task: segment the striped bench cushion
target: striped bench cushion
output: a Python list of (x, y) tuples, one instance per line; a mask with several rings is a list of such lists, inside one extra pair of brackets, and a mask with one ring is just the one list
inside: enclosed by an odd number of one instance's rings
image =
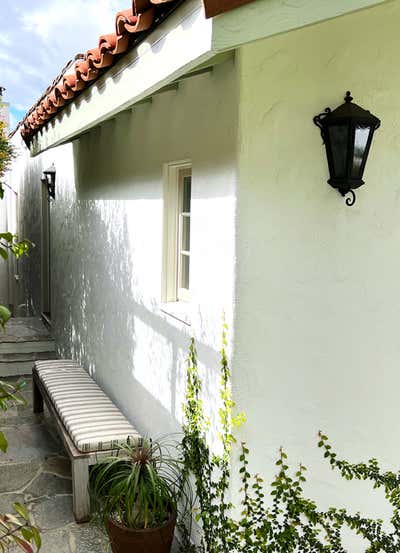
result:
[(140, 435), (132, 425), (83, 368), (71, 360), (47, 360), (34, 362), (34, 370), (43, 384), (58, 414), (76, 447), (80, 452), (93, 452), (114, 449), (120, 444), (128, 439), (140, 439)]

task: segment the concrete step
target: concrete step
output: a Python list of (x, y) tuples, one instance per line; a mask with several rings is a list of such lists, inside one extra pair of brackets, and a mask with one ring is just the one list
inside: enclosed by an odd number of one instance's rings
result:
[(7, 376), (30, 375), (32, 372), (32, 368), (34, 361), (38, 360), (53, 359), (57, 357), (54, 351), (46, 351), (48, 352), (14, 353), (0, 354), (0, 379)]
[(10, 354), (14, 353), (15, 354), (38, 353), (43, 352), (55, 352), (55, 344), (53, 340), (46, 340), (41, 341), (14, 342), (0, 341), (0, 360), (3, 355)]
[(41, 360), (55, 358), (55, 354), (54, 351), (46, 351), (44, 352), (39, 352), (17, 353), (10, 353), (0, 354), (0, 367), (2, 363), (8, 363), (29, 361), (33, 362), (37, 360)]
[(28, 317), (26, 318), (13, 318), (6, 324), (6, 332), (0, 335), (0, 378), (7, 376), (14, 376), (31, 374), (32, 366), (34, 361), (44, 359), (56, 359), (55, 344), (48, 330), (39, 318)]
[(33, 361), (25, 361), (21, 362), (0, 363), (0, 380), (5, 377), (18, 376), (28, 376), (32, 375), (32, 369)]

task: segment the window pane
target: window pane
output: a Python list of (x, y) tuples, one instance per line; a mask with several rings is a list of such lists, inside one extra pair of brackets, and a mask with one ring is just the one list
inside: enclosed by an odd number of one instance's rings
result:
[(361, 176), (360, 173), (363, 157), (369, 136), (370, 132), (370, 128), (368, 127), (364, 128), (360, 127), (356, 127), (355, 132), (354, 156), (353, 161), (352, 176), (355, 177)]
[(185, 289), (189, 289), (189, 269), (190, 257), (187, 255), (181, 254), (181, 268), (180, 283), (180, 287)]
[(189, 175), (190, 176), (185, 176), (183, 179), (183, 192), (182, 199), (183, 197), (182, 207), (182, 211), (188, 213), (190, 213), (191, 198), (191, 176)]
[(182, 242), (181, 249), (185, 251), (190, 251), (190, 216), (188, 215), (183, 215), (181, 216), (182, 226)]
[(329, 132), (332, 150), (333, 161), (335, 176), (340, 177), (344, 177), (346, 174), (347, 163), (346, 165), (347, 157), (348, 135), (348, 127), (345, 125), (334, 125), (329, 127)]

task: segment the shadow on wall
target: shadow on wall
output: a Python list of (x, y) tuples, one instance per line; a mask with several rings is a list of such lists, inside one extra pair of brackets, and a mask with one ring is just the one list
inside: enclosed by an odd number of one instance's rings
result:
[[(156, 435), (179, 431), (181, 419), (181, 406), (184, 399), (185, 379), (185, 364), (191, 333), (190, 326), (176, 325), (161, 314), (158, 302), (143, 287), (143, 274), (139, 277), (135, 266), (146, 251), (146, 232), (140, 237), (135, 236), (133, 245), (129, 219), (135, 215), (128, 210), (135, 202), (116, 200), (72, 200), (60, 197), (54, 205), (53, 217), (57, 234), (53, 239), (53, 308), (54, 332), (61, 357), (71, 357), (83, 364), (138, 428), (141, 432)], [(218, 352), (205, 343), (197, 343), (201, 369), (203, 373), (205, 402), (209, 407), (211, 419), (218, 411)], [(150, 248), (146, 255), (154, 255)], [(149, 267), (154, 266), (147, 258)]]
[[(75, 141), (67, 164), (60, 156), (56, 201), (52, 206), (52, 255), (53, 278), (52, 303), (56, 338), (63, 356), (73, 355), (89, 370), (141, 431), (162, 433), (178, 429), (181, 418), (181, 405), (184, 398), (185, 362), (191, 334), (195, 331), (201, 370), (204, 374), (205, 401), (211, 413), (218, 413), (218, 369), (222, 308), (231, 308), (233, 237), (237, 101), (234, 95), (236, 79), (234, 64), (230, 61), (217, 67), (213, 73), (187, 80), (178, 89), (154, 97), (152, 102), (120, 114)], [(159, 302), (162, 268), (163, 162), (189, 158), (193, 164), (193, 223), (191, 235), (197, 256), (193, 255), (193, 288), (201, 306), (193, 315), (191, 328), (161, 313)]]

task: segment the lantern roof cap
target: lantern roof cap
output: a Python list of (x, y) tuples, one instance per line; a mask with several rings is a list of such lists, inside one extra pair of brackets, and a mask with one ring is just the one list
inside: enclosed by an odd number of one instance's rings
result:
[(56, 168), (53, 162), (52, 165), (48, 167), (49, 168), (43, 170), (43, 173), (46, 174), (51, 174), (56, 173)]
[(360, 120), (360, 123), (369, 123), (369, 127), (370, 126), (377, 128), (380, 124), (380, 120), (376, 117), (369, 111), (354, 103), (350, 91), (347, 91), (345, 98), (344, 97), (345, 102), (337, 108), (331, 111), (326, 117), (325, 121), (332, 123), (333, 120), (341, 119), (352, 120)]

